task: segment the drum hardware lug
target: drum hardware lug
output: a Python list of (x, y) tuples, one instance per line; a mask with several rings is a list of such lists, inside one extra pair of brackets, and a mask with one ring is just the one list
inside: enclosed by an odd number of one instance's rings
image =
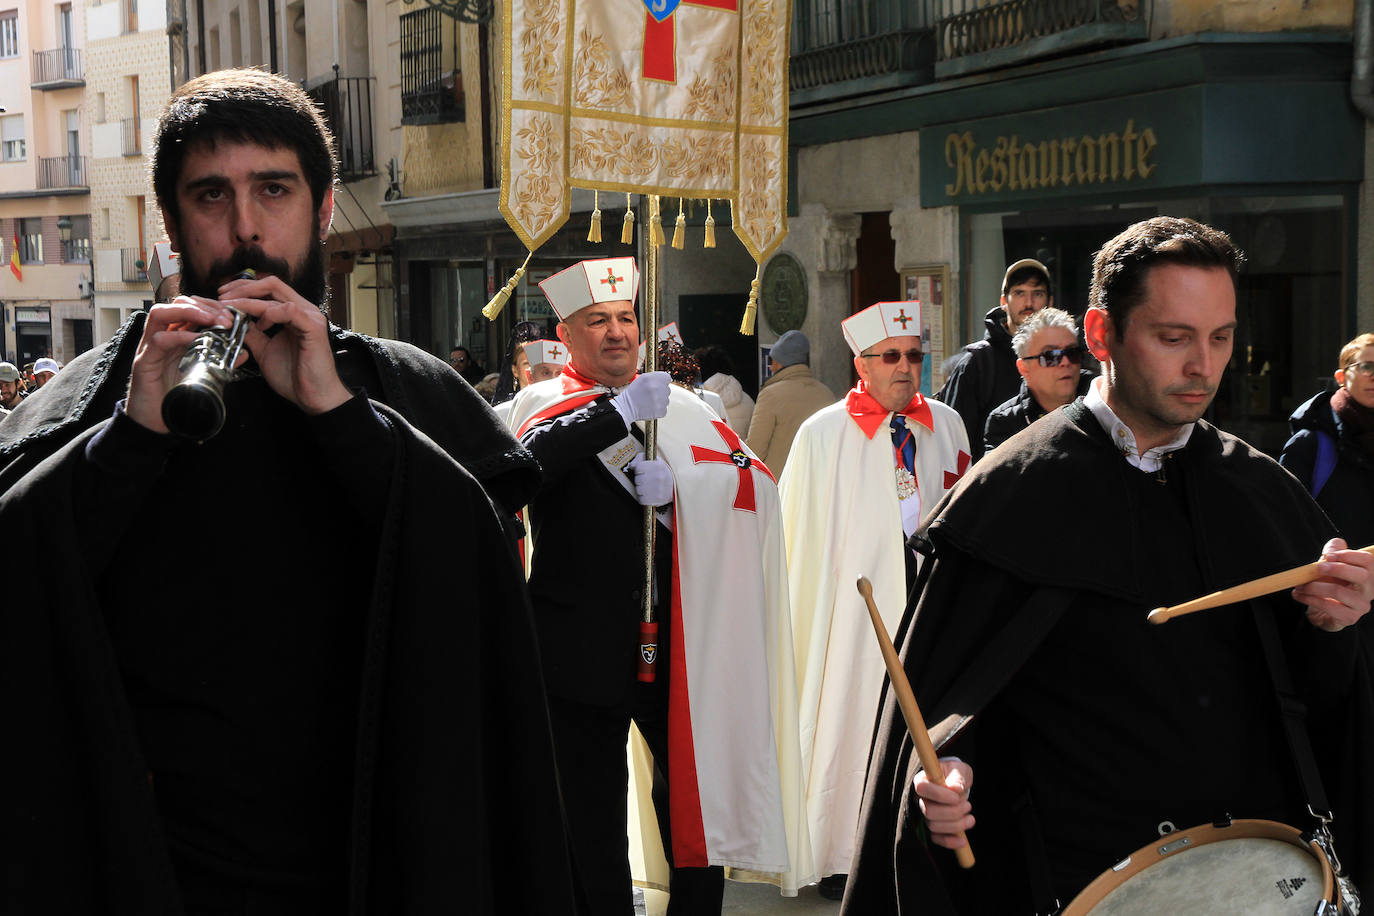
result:
[(1192, 839), (1188, 836), (1184, 836), (1179, 839), (1165, 845), (1158, 847), (1158, 854), (1162, 857), (1167, 856), (1181, 849), (1188, 847), (1192, 845)]
[(1233, 821), (1232, 816), (1228, 813), (1223, 813), (1220, 817), (1212, 822), (1212, 826), (1219, 829), (1225, 829), (1231, 827)]
[(1177, 827), (1170, 821), (1166, 820), (1157, 825), (1157, 831), (1159, 836), (1162, 837), (1169, 835), (1177, 831)]

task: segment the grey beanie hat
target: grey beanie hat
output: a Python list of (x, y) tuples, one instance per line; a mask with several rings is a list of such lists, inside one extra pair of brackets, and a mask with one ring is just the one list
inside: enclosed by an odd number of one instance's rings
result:
[(771, 359), (776, 361), (783, 367), (809, 362), (810, 347), (809, 342), (803, 333), (797, 330), (790, 330), (781, 335), (771, 349), (769, 354)]

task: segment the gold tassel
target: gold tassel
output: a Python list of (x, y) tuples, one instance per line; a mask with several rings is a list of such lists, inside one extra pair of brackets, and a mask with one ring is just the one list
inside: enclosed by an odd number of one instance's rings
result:
[(599, 207), (599, 193), (594, 189), (594, 210), (592, 214), (587, 240), (588, 242), (597, 243), (602, 243), (601, 211)]
[(683, 249), (685, 245), (685, 228), (686, 220), (683, 208), (683, 203), (682, 198), (679, 198), (679, 211), (675, 223), (674, 235), (672, 241), (672, 247), (676, 249)]
[(626, 211), (622, 227), (621, 240), (621, 244), (631, 244), (633, 240), (634, 214), (629, 192), (626, 195)]
[(711, 213), (711, 202), (709, 198), (707, 200), (707, 207), (708, 213), (705, 221), (704, 236), (705, 234), (704, 248), (716, 248), (715, 227), (715, 221)]
[(761, 264), (756, 271), (756, 276), (751, 283), (749, 296), (745, 311), (740, 328), (740, 334), (751, 337), (755, 332), (755, 323), (758, 306), (761, 270)]
[(650, 195), (650, 232), (651, 244), (660, 248), (665, 242), (665, 237), (662, 226), (660, 203), (658, 195)]
[(505, 285), (490, 301), (482, 310), (483, 315), (489, 320), (495, 320), (502, 310), (513, 292), (523, 277), (532, 255), (531, 250), (522, 265)]

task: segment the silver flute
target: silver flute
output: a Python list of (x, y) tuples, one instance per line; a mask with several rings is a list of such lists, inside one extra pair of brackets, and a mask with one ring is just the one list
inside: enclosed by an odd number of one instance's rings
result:
[[(189, 346), (178, 367), (179, 380), (164, 396), (161, 407), (162, 418), (169, 431), (197, 442), (204, 442), (221, 432), (226, 416), (224, 388), (233, 378), (235, 365), (242, 351), (247, 330), (252, 321), (251, 317), (231, 307), (227, 307), (234, 317), (230, 328), (203, 328)], [(253, 279), (257, 274), (245, 270), (238, 278)]]

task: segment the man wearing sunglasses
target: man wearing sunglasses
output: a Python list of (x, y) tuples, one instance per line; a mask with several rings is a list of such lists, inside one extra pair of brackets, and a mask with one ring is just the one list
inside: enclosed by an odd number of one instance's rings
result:
[(1085, 394), (1094, 373), (1084, 368), (1084, 349), (1078, 344), (1078, 330), (1071, 315), (1059, 309), (1045, 307), (1021, 324), (1013, 338), (1013, 348), (1017, 355), (1016, 367), (1022, 379), (1021, 389), (1016, 396), (1003, 403), (989, 415), (984, 432), (984, 452), (990, 451), (1046, 414)]
[(822, 894), (838, 892), (851, 860), (868, 750), (884, 668), (855, 579), (866, 575), (890, 627), (898, 622), (915, 558), (902, 542), (959, 477), (970, 461), (964, 426), (952, 408), (921, 396), (918, 386), (923, 359), (919, 301), (877, 303), (842, 322), (860, 381), (844, 400), (818, 411), (800, 426), (780, 484), (797, 655), (804, 672), (800, 686), (803, 759), (812, 844), (819, 875), (835, 877), (822, 882)]
[[(893, 697), (888, 695), (874, 742), (858, 850), (842, 914), (1055, 913), (1098, 876), (1159, 837), (1165, 820), (1182, 829), (1254, 817), (1314, 830), (1322, 803), (1299, 772), (1324, 775), (1342, 858), (1358, 885), (1374, 876), (1374, 806), (1369, 804), (1374, 701), (1359, 654), (1357, 624), (1369, 611), (1374, 557), (1347, 547), (1301, 485), (1269, 458), (1202, 420), (1231, 357), (1237, 320), (1237, 278), (1243, 257), (1224, 233), (1188, 219), (1157, 217), (1128, 227), (1096, 254), (1084, 336), (1104, 370), (1084, 399), (1054, 412), (985, 457), (936, 510), (915, 539), (928, 556), (902, 622), (899, 651), (936, 746), (942, 755), (945, 786), (931, 783), (917, 761)], [(1154, 625), (1148, 612), (1318, 559), (1321, 578), (1298, 588)], [(964, 831), (978, 859), (973, 872), (959, 870), (950, 850), (966, 845)], [(1312, 766), (1299, 770), (1290, 751), (1309, 732)]]
[(987, 418), (992, 411), (1017, 393), (1021, 382), (1011, 338), (1023, 323), (1041, 309), (1052, 306), (1054, 301), (1048, 269), (1038, 260), (1027, 258), (1016, 261), (1007, 268), (1002, 282), (1000, 304), (987, 313), (984, 339), (970, 344), (957, 356), (944, 385), (934, 397), (955, 409), (963, 419), (975, 461), (983, 452), (983, 438)]

